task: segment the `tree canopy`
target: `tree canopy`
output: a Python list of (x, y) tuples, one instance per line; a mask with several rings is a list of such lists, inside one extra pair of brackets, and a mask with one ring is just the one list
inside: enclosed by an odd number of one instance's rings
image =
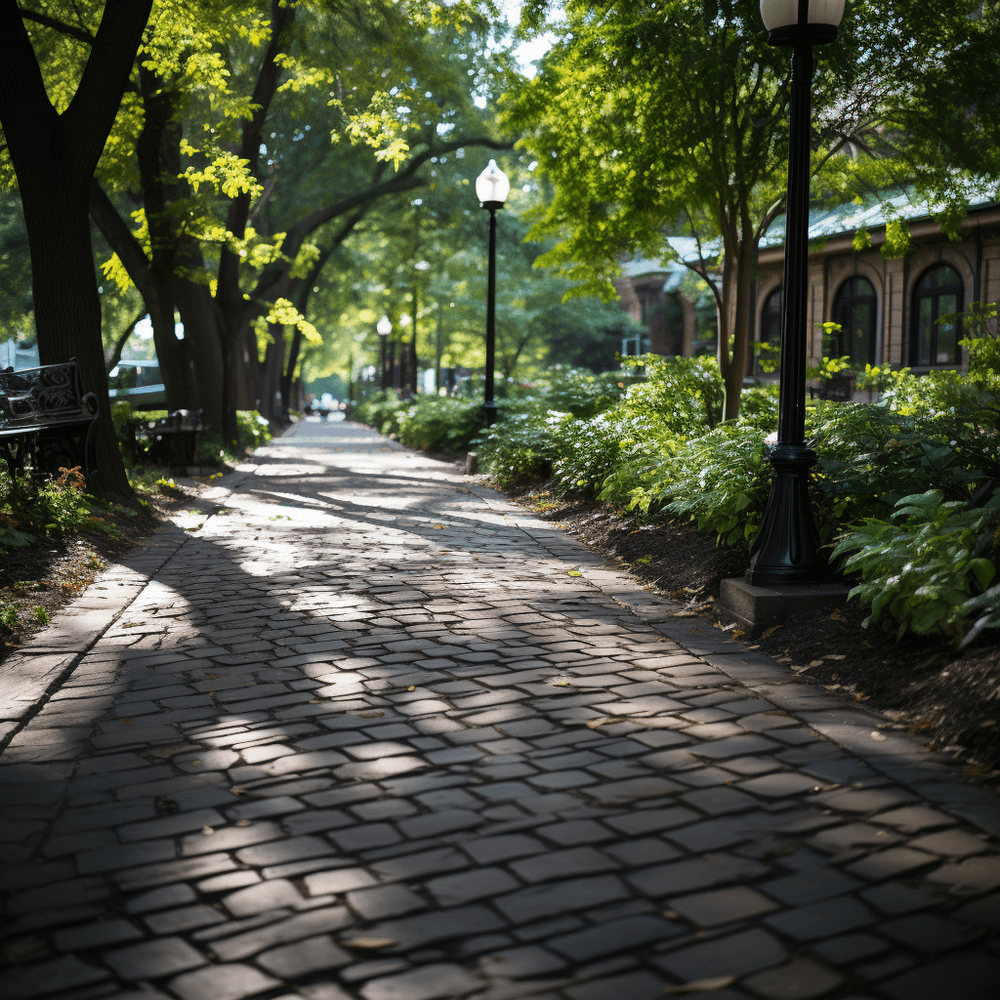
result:
[[(719, 358), (727, 389), (726, 417), (735, 416), (748, 358), (751, 288), (759, 239), (782, 213), (787, 159), (788, 51), (768, 46), (757, 0), (646, 0), (594, 4), (567, 0), (554, 24), (543, 21), (551, 4), (537, 0), (525, 6), (523, 30), (554, 30), (556, 40), (537, 77), (513, 92), (506, 106), (506, 125), (525, 134), (520, 146), (531, 151), (556, 190), (533, 232), (559, 239), (546, 259), (590, 291), (609, 293), (624, 251), (671, 257), (670, 236), (695, 236), (700, 252), (684, 260), (713, 284), (719, 316)], [(985, 61), (989, 52), (967, 16), (977, 4), (959, 0), (943, 19), (913, 0), (850, 3), (837, 43), (816, 50), (812, 147), (817, 194), (855, 194), (864, 179), (856, 160), (880, 155), (892, 122), (907, 138), (911, 171), (930, 165), (933, 128), (917, 129), (927, 108), (941, 104), (937, 88), (944, 72), (941, 55), (965, 44)], [(964, 71), (945, 92), (969, 116), (972, 78)]]

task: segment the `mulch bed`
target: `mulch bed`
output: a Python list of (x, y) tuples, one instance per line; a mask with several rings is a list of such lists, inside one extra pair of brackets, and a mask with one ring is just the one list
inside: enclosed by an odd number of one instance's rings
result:
[[(852, 601), (844, 608), (800, 614), (745, 645), (793, 668), (802, 679), (840, 692), (887, 716), (892, 725), (927, 738), (932, 747), (960, 757), (971, 780), (1000, 783), (1000, 635), (994, 631), (960, 654), (945, 641), (924, 636), (896, 638), (896, 623), (890, 620), (863, 627), (867, 611)], [(716, 603), (722, 578), (743, 575), (750, 557), (745, 545), (722, 548), (688, 521), (657, 521), (620, 514), (596, 501), (555, 498), (542, 484), (507, 491), (511, 499), (531, 507), (538, 516), (562, 524), (593, 549), (624, 566), (650, 585), (651, 589), (705, 615), (711, 623), (723, 626)]]

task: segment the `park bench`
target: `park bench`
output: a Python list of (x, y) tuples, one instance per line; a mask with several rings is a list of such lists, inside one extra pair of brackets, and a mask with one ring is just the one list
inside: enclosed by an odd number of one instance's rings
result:
[(98, 415), (98, 401), (95, 393), (82, 393), (76, 359), (67, 362), (19, 370), (11, 368), (0, 369), (0, 455), (6, 463), (11, 477), (24, 471), (29, 464), (36, 475), (42, 472), (56, 473), (61, 468), (82, 468), (88, 480), (93, 472), (90, 460), (93, 428)]
[(127, 423), (124, 429), (127, 443), (135, 460), (138, 454), (139, 438), (145, 439), (145, 450), (151, 461), (162, 461), (172, 469), (177, 469), (193, 466), (198, 442), (198, 436), (203, 429), (203, 412), (200, 408), (195, 410), (179, 409), (157, 420), (140, 420), (134, 418)]

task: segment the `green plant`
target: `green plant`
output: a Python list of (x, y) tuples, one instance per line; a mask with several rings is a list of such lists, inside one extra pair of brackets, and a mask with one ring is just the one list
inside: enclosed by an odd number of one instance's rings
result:
[(630, 506), (646, 512), (658, 508), (687, 516), (697, 522), (699, 530), (716, 534), (719, 544), (732, 544), (745, 539), (749, 544), (756, 536), (770, 489), (769, 465), (766, 455), (764, 431), (752, 425), (739, 421), (722, 425), (700, 436), (680, 443), (671, 461), (658, 468), (645, 484), (634, 489)]
[(40, 624), (47, 624), (51, 619), (50, 613), (43, 607), (39, 605), (34, 608), (32, 614), (35, 621)]
[(963, 648), (971, 643), (984, 631), (988, 629), (1000, 629), (1000, 584), (967, 601), (961, 608), (967, 617), (979, 616), (962, 640), (960, 644)]
[(4, 602), (0, 604), (0, 626), (10, 631), (14, 631), (20, 627), (19, 610), (17, 604)]
[(898, 636), (909, 630), (918, 634), (939, 632), (959, 642), (970, 629), (970, 616), (979, 607), (968, 608), (969, 601), (984, 593), (996, 574), (997, 541), (994, 530), (1000, 514), (1000, 495), (996, 495), (982, 508), (971, 508), (959, 502), (946, 502), (938, 489), (900, 499), (889, 521), (871, 518), (842, 536), (831, 555), (835, 559), (845, 556), (843, 569), (861, 574), (861, 582), (849, 594), (872, 608), (864, 624), (876, 622), (884, 609), (899, 623)]
[(407, 446), (430, 452), (458, 452), (466, 449), (482, 428), (483, 421), (481, 401), (472, 399), (444, 397), (428, 394), (419, 394), (407, 405), (401, 406), (394, 411), (398, 439)]

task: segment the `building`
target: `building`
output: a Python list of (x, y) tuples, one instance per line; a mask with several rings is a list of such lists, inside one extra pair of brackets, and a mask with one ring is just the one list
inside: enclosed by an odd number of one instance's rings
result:
[[(852, 370), (863, 371), (866, 364), (889, 364), (894, 368), (909, 367), (917, 374), (937, 369), (966, 369), (967, 362), (959, 342), (964, 336), (960, 323), (946, 317), (969, 310), (972, 302), (1000, 300), (1000, 206), (990, 200), (971, 204), (958, 229), (958, 240), (950, 239), (942, 230), (928, 204), (911, 204), (902, 193), (893, 201), (893, 208), (908, 224), (912, 247), (905, 255), (894, 259), (879, 252), (887, 240), (887, 223), (880, 207), (845, 206), (830, 212), (814, 212), (811, 217), (808, 314), (809, 344), (807, 355), (815, 361), (822, 357), (850, 357)], [(754, 308), (756, 341), (779, 343), (784, 252), (782, 227), (770, 231), (760, 247)], [(867, 230), (871, 249), (855, 250), (855, 238)], [(838, 323), (841, 329), (824, 337), (823, 323)]]
[(615, 281), (621, 307), (629, 316), (645, 328), (646, 334), (623, 340), (622, 355), (633, 355), (649, 352), (667, 356), (691, 357), (703, 353), (715, 353), (716, 324), (714, 303), (706, 287), (703, 292), (699, 287), (700, 283), (689, 269), (679, 262), (639, 259), (623, 263), (621, 276)]
[[(850, 357), (852, 370), (863, 371), (866, 364), (885, 364), (922, 373), (937, 369), (965, 370), (967, 362), (959, 342), (965, 336), (958, 323), (946, 318), (968, 310), (973, 302), (1000, 302), (1000, 205), (991, 200), (971, 200), (968, 212), (958, 228), (958, 240), (949, 238), (934, 219), (933, 207), (900, 194), (889, 202), (895, 217), (907, 221), (912, 247), (903, 257), (887, 257), (880, 252), (887, 242), (887, 218), (882, 204), (845, 206), (811, 212), (807, 355), (813, 363), (824, 357)], [(715, 352), (714, 303), (708, 298), (691, 300), (681, 287), (688, 270), (681, 263), (638, 260), (624, 264), (622, 276), (616, 283), (622, 308), (648, 329), (641, 348), (658, 354), (687, 356)], [(784, 254), (783, 220), (778, 220), (760, 244), (752, 307), (754, 342), (779, 345)], [(671, 237), (671, 244), (681, 257), (695, 258), (697, 247), (693, 240)], [(757, 357), (750, 358), (747, 375), (762, 375)], [(865, 232), (871, 247), (858, 251), (854, 242)], [(840, 331), (825, 332), (822, 324), (839, 324)]]

